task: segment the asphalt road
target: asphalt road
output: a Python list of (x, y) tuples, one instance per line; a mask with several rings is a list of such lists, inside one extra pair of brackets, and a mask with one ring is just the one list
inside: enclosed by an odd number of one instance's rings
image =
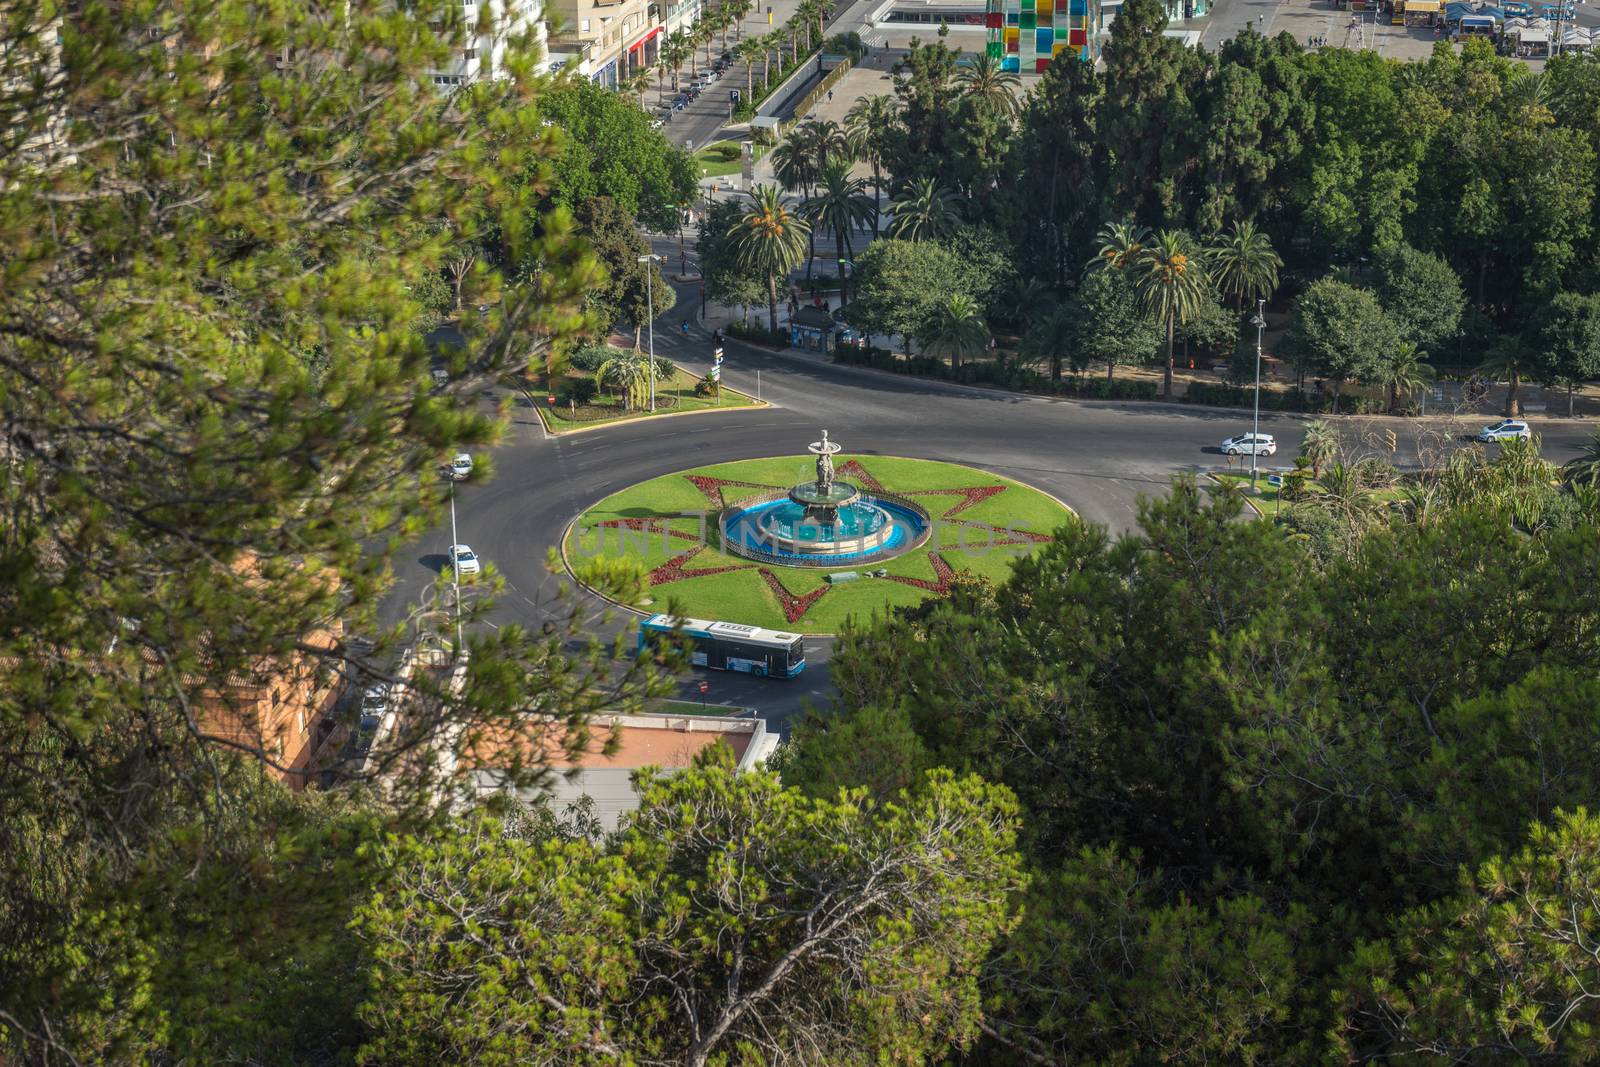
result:
[[(1251, 427), (1249, 413), (1158, 404), (1053, 400), (912, 379), (826, 363), (814, 355), (772, 352), (726, 341), (724, 380), (745, 393), (759, 391), (771, 409), (674, 417), (547, 438), (527, 398), (516, 399), (510, 433), (493, 455), (496, 476), (485, 484), (462, 485), (457, 496), (458, 537), (499, 569), (511, 587), (497, 609), (497, 617), (536, 625), (545, 618), (557, 584), (544, 563), (569, 522), (606, 495), (651, 477), (714, 462), (794, 453), (802, 466), (805, 445), (824, 428), (852, 454), (899, 455), (964, 463), (1014, 478), (1054, 494), (1087, 520), (1120, 532), (1134, 527), (1139, 495), (1160, 493), (1176, 473), (1225, 467), (1217, 442)], [(807, 701), (821, 704), (828, 697), (827, 641), (814, 641), (806, 673), (789, 682), (702, 671), (683, 683), (688, 700), (701, 676), (711, 682), (710, 703), (753, 707), (781, 729)], [(396, 557), (395, 606), (416, 601), (436, 578), (451, 536), (448, 520)], [(699, 372), (710, 363), (710, 334), (696, 326), (685, 338), (675, 324), (660, 323), (656, 350)], [(1588, 423), (1535, 417), (1530, 421), (1544, 437), (1546, 455), (1558, 461), (1574, 455), (1592, 431)], [(1262, 464), (1287, 465), (1298, 451), (1304, 418), (1264, 413), (1260, 424), (1279, 441), (1278, 456)], [(1417, 430), (1417, 422), (1349, 419), (1341, 424), (1342, 433), (1375, 442), (1380, 426), (1396, 426), (1404, 456)]]

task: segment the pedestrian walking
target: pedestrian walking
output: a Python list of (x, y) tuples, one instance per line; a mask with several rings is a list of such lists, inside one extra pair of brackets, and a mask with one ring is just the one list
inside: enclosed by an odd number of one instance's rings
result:
[(831, 103), (833, 99), (834, 95), (833, 90), (827, 90), (827, 101)]

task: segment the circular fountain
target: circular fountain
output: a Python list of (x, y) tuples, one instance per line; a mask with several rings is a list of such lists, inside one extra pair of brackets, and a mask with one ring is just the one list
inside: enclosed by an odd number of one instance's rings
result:
[(719, 521), (724, 551), (737, 556), (788, 565), (823, 567), (862, 564), (884, 559), (919, 546), (927, 537), (931, 522), (925, 509), (904, 497), (881, 490), (864, 491), (848, 482), (836, 481), (832, 457), (842, 450), (823, 430), (821, 440), (806, 446), (815, 457), (816, 479), (781, 492), (767, 492), (744, 498), (724, 509)]

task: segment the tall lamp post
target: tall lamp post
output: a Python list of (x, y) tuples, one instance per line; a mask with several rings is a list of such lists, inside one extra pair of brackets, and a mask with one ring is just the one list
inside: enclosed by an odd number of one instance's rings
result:
[(1265, 324), (1264, 311), (1265, 299), (1258, 299), (1258, 313), (1249, 321), (1257, 327), (1258, 334), (1255, 367), (1255, 388), (1252, 445), (1251, 454), (1251, 492), (1253, 496), (1256, 492), (1257, 466), (1259, 446), (1260, 379), (1264, 328)]
[(647, 317), (650, 395), (649, 411), (653, 414), (656, 410), (655, 367), (653, 343), (653, 323), (654, 319), (653, 306), (653, 265), (664, 258), (653, 253), (637, 257), (638, 262), (646, 265), (647, 283)]
[(454, 498), (455, 478), (453, 468), (447, 476), (450, 483), (449, 498), (452, 530), (451, 539), (452, 573), (457, 644), (457, 657), (464, 651), (464, 642), (460, 611), (460, 603), (459, 562), (453, 558), (455, 554), (455, 546), (459, 543), (458, 539)]

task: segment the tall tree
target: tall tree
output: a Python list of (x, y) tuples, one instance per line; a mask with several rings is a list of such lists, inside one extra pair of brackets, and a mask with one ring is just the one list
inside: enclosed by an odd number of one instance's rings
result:
[(785, 282), (804, 256), (811, 227), (784, 199), (781, 191), (774, 185), (757, 185), (751, 191), (752, 202), (728, 232), (735, 244), (741, 264), (765, 279), (769, 305), (769, 329), (777, 333), (778, 282)]
[(1235, 222), (1227, 233), (1219, 235), (1205, 250), (1212, 277), (1217, 287), (1224, 295), (1234, 298), (1240, 311), (1262, 298), (1269, 298), (1276, 289), (1282, 260), (1274, 250), (1267, 235), (1247, 220)]
[(921, 334), (941, 303), (950, 293), (958, 292), (963, 281), (962, 266), (951, 253), (937, 243), (885, 239), (872, 242), (857, 260), (854, 299), (849, 312), (849, 323), (869, 334), (899, 335), (907, 341)]
[(1068, 338), (1070, 362), (1075, 369), (1086, 369), (1090, 363), (1104, 363), (1108, 381), (1113, 379), (1117, 365), (1135, 365), (1149, 362), (1160, 347), (1162, 325), (1141, 301), (1130, 272), (1109, 270), (1096, 272), (1086, 277), (1068, 304), (1067, 316), (1072, 325)]
[(1467, 298), (1459, 277), (1442, 259), (1406, 245), (1395, 245), (1384, 251), (1378, 259), (1379, 277), (1377, 295), (1404, 339), (1415, 345), (1425, 354), (1441, 353), (1447, 341), (1457, 333)]
[(973, 298), (963, 293), (955, 293), (939, 304), (919, 335), (925, 355), (937, 357), (949, 356), (953, 370), (958, 370), (965, 358), (974, 357), (986, 351), (990, 342), (990, 333), (979, 306)]
[(966, 96), (1007, 119), (1014, 119), (1019, 111), (1018, 90), (1021, 80), (1016, 74), (1005, 70), (997, 58), (984, 53), (959, 72), (956, 79)]
[[(1103, 51), (1105, 92), (1099, 127), (1108, 155), (1108, 199), (1111, 212), (1151, 226), (1179, 223), (1184, 188), (1197, 164), (1196, 156), (1200, 134), (1192, 94), (1200, 79), (1204, 62), (1201, 54), (1162, 34), (1168, 22), (1162, 0), (1129, 0), (1120, 10)], [(1163, 136), (1149, 136), (1158, 128)]]
[(1308, 371), (1333, 379), (1334, 404), (1337, 409), (1340, 384), (1348, 380), (1369, 381), (1376, 377), (1385, 355), (1395, 351), (1399, 343), (1398, 331), (1370, 293), (1333, 279), (1325, 278), (1313, 283), (1296, 299), (1279, 349), (1304, 373)]
[(862, 96), (850, 109), (846, 116), (846, 129), (855, 140), (855, 154), (873, 167), (873, 235), (878, 236), (881, 210), (883, 183), (881, 169), (885, 161), (886, 147), (898, 126), (900, 115), (895, 98), (885, 95)]
[(1147, 311), (1166, 328), (1167, 356), (1163, 379), (1163, 397), (1172, 397), (1175, 329), (1180, 322), (1187, 322), (1197, 314), (1210, 288), (1210, 283), (1192, 237), (1184, 231), (1165, 230), (1155, 234), (1150, 244), (1142, 250), (1132, 264), (1136, 290)]
[[(9, 264), (0, 299), (0, 432), (6, 457), (0, 539), (0, 959), (1, 1057), (20, 1062), (305, 1062), (327, 1056), (320, 1011), (336, 1011), (354, 989), (307, 991), (355, 980), (347, 957), (326, 943), (345, 920), (335, 899), (367, 871), (354, 852), (371, 827), (334, 797), (289, 802), (277, 774), (304, 781), (303, 751), (329, 739), (312, 716), (292, 727), (267, 712), (273, 693), (395, 680), (401, 644), (423, 639), (461, 670), (462, 690), (413, 679), (403, 746), (382, 738), (349, 774), (358, 779), (397, 768), (391, 825), (428, 816), (464, 736), (525, 729), (530, 700), (574, 730), (613, 697), (636, 707), (654, 670), (596, 649), (566, 658), (587, 625), (580, 610), (552, 617), (548, 633), (479, 624), (493, 597), (463, 606), (460, 633), (434, 610), (380, 624), (377, 604), (391, 592), (393, 552), (443, 515), (436, 465), (454, 450), (487, 446), (504, 426), (482, 394), (573, 340), (599, 266), (566, 217), (518, 177), (557, 160), (565, 134), (546, 128), (536, 42), (525, 32), (479, 27), (505, 55), (504, 76), (443, 95), (431, 73), (470, 40), (459, 6), (422, 0), (400, 19), (391, 4), (356, 2), (272, 19), (245, 4), (120, 7), (46, 23), (35, 9), (9, 12), (0, 49), (0, 220)], [(486, 267), (480, 279), (496, 310), (462, 317), (463, 346), (434, 354), (416, 332), (418, 280), (438, 273), (456, 241), (493, 227), (507, 264), (539, 258), (537, 277)], [(544, 772), (542, 757), (509, 768), (525, 784)], [(355, 726), (330, 708), (322, 720), (335, 731)]]
[(1538, 317), (1533, 372), (1539, 381), (1550, 386), (1565, 387), (1567, 394), (1567, 415), (1573, 417), (1575, 392), (1583, 382), (1600, 378), (1600, 294), (1560, 293)]
[(1013, 176), (993, 195), (1017, 253), (1019, 270), (1049, 279), (1056, 289), (1064, 289), (1079, 263), (1088, 256), (1089, 237), (1100, 220), (1100, 208), (1105, 186), (1105, 155), (1098, 131), (1099, 109), (1103, 82), (1090, 63), (1052, 63), (1024, 101), (1017, 136), (1011, 140), (1008, 166)]
[(893, 218), (889, 228), (890, 237), (914, 241), (934, 240), (949, 234), (961, 220), (956, 198), (933, 178), (922, 178), (914, 181), (891, 206)]
[(797, 1049), (831, 1062), (859, 1062), (887, 1051), (913, 1062), (971, 1042), (983, 1017), (976, 972), (994, 939), (1015, 925), (1006, 903), (1019, 884), (1014, 802), (1004, 790), (936, 771), (882, 807), (867, 808), (860, 792), (811, 798), (764, 772), (733, 774), (731, 754), (676, 775), (642, 777), (640, 808), (614, 840), (522, 840), (496, 820), (478, 817), (449, 833), (398, 843), (394, 881), (361, 912), (362, 933), (377, 946), (364, 1013), (376, 1035), (364, 1053), (385, 1061), (618, 1062), (663, 1058), (697, 1067), (731, 1057), (790, 1063)]
[(803, 210), (814, 226), (827, 227), (833, 234), (836, 247), (836, 268), (840, 279), (841, 305), (848, 300), (848, 282), (845, 264), (848, 252), (852, 260), (854, 255), (852, 235), (856, 229), (863, 228), (873, 213), (873, 205), (865, 194), (865, 181), (850, 176), (851, 162), (836, 155), (823, 164), (818, 174), (815, 194), (804, 203)]
[(577, 216), (579, 231), (589, 242), (606, 271), (605, 280), (586, 295), (586, 307), (592, 315), (594, 331), (603, 339), (622, 321), (633, 326), (635, 350), (639, 347), (640, 335), (652, 310), (659, 315), (670, 311), (676, 302), (676, 293), (666, 281), (659, 264), (653, 261), (642, 263), (638, 260), (650, 252), (650, 246), (639, 232), (635, 221), (610, 197), (593, 197), (579, 205)]

